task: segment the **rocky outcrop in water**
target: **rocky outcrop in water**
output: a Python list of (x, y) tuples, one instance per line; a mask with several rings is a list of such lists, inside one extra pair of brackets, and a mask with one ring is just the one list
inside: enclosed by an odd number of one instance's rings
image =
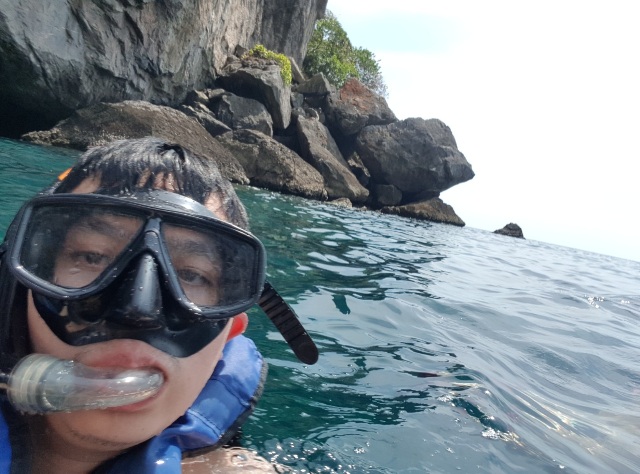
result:
[(452, 207), (444, 202), (440, 198), (436, 197), (426, 200), (412, 203), (400, 206), (387, 206), (382, 208), (380, 212), (392, 214), (443, 223), (459, 226), (464, 226), (465, 224), (455, 213)]
[(316, 119), (299, 116), (297, 122), (298, 141), (301, 149), (301, 153), (304, 159), (318, 169), (323, 177), (329, 199), (335, 199), (345, 197), (356, 203), (363, 204), (366, 200), (369, 193), (367, 189), (363, 187), (349, 168), (332, 136), (326, 126)]
[(154, 105), (144, 101), (126, 101), (112, 104), (102, 103), (76, 111), (72, 116), (60, 122), (52, 130), (32, 132), (25, 136), (26, 140), (36, 143), (84, 150), (120, 139), (153, 136), (161, 137), (173, 142), (179, 143), (195, 153), (210, 157), (216, 161), (223, 175), (232, 181), (243, 184), (249, 184), (249, 180), (242, 166), (233, 154), (211, 135), (197, 122), (174, 108)]
[(249, 48), (258, 43), (289, 56), (301, 64), (317, 18), (324, 14), (327, 0), (222, 0), (214, 1), (192, 0), (112, 0), (63, 2), (51, 0), (0, 0), (0, 129), (0, 136), (15, 136), (31, 130), (48, 128), (78, 109), (100, 102), (113, 102), (133, 99), (174, 106), (183, 102), (188, 91), (210, 87), (237, 46)]
[(469, 180), (475, 175), (463, 154), (459, 152), (453, 135), (448, 126), (436, 119), (426, 120), (418, 118), (412, 118), (382, 126), (371, 126), (364, 128), (357, 138), (356, 148), (364, 164), (370, 172), (372, 179), (381, 184), (393, 185), (403, 193), (403, 201), (412, 201), (416, 197), (430, 193), (434, 196), (455, 185)]
[(324, 179), (318, 170), (305, 161), (296, 153), (268, 136), (253, 130), (238, 130), (218, 136), (218, 140), (233, 154), (242, 165), (251, 183), (256, 186), (318, 200), (327, 200), (327, 195)]
[[(328, 199), (396, 214), (464, 226), (451, 207), (439, 200), (440, 192), (474, 177), (471, 166), (459, 150), (450, 129), (438, 120), (410, 119), (399, 121), (382, 97), (370, 91), (354, 78), (338, 91), (321, 75), (306, 79), (292, 61), (294, 84), (286, 84), (276, 61), (243, 56), (244, 48), (236, 40), (228, 43), (223, 64), (219, 62), (215, 53), (202, 46), (216, 64), (204, 87), (189, 88), (194, 82), (179, 75), (163, 78), (173, 83), (165, 87), (161, 84), (151, 95), (157, 98), (164, 94), (169, 107), (140, 100), (129, 100), (112, 103), (97, 101), (86, 107), (77, 107), (51, 130), (26, 133), (23, 138), (34, 142), (83, 149), (115, 139), (153, 135), (181, 143), (194, 151), (218, 162), (222, 172), (230, 180), (320, 200)], [(140, 18), (159, 13), (157, 8), (178, 8), (188, 0), (174, 0), (163, 7), (129, 0), (105, 1), (77, 9), (96, 13), (97, 4), (110, 15)], [(300, 6), (301, 0), (273, 2), (291, 6), (291, 11), (307, 11), (313, 4), (311, 18), (325, 10), (320, 0)], [(201, 32), (191, 27), (173, 47), (193, 41)], [(302, 25), (291, 25), (292, 38), (297, 38), (299, 51), (304, 51), (307, 42), (299, 39)], [(50, 95), (44, 95), (39, 108), (45, 116), (52, 113)], [(101, 61), (120, 60), (122, 52), (103, 51)], [(264, 17), (260, 1), (247, 2)], [(112, 26), (90, 35), (109, 36)], [(99, 94), (105, 84), (98, 82), (94, 94)], [(295, 40), (278, 38), (291, 46)], [(244, 31), (243, 27), (236, 25), (229, 30)], [(135, 97), (140, 89), (128, 88)], [(32, 81), (37, 92), (38, 77)], [(73, 21), (85, 18), (77, 13)], [(135, 76), (125, 81), (143, 80)], [(79, 79), (71, 74), (68, 81)], [(119, 33), (125, 34), (129, 25)]]
[(509, 223), (501, 229), (495, 230), (494, 233), (524, 239), (523, 231), (517, 224), (513, 223)]

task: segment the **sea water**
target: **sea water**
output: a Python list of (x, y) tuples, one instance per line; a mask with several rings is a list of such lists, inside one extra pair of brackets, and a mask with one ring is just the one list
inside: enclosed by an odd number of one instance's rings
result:
[[(320, 362), (310, 367), (298, 362), (261, 310), (251, 310), (249, 332), (269, 362), (270, 374), (258, 407), (243, 429), (242, 444), (280, 465), (282, 471), (332, 473), (475, 472), (498, 473), (640, 473), (640, 263), (534, 241), (515, 239), (472, 228), (462, 228), (344, 208), (247, 187), (236, 188), (248, 208), (253, 232), (264, 242), (268, 253), (268, 279), (294, 308), (320, 349)], [(72, 163), (77, 153), (0, 139), (0, 237), (20, 205)]]

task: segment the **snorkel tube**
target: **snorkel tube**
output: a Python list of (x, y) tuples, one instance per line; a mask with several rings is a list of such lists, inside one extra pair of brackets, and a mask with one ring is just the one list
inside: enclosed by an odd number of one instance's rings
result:
[(111, 408), (137, 403), (154, 396), (160, 389), (164, 381), (162, 373), (154, 369), (121, 369), (110, 367), (89, 367), (74, 361), (58, 359), (49, 355), (31, 354), (20, 360), (9, 374), (0, 373), (0, 388), (5, 390), (9, 401), (16, 410), (32, 414)]

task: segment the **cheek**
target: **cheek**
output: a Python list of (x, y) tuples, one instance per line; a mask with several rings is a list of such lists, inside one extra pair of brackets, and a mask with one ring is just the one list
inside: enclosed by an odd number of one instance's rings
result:
[(166, 408), (162, 411), (167, 415), (170, 423), (181, 416), (190, 408), (209, 380), (216, 365), (222, 356), (222, 350), (227, 339), (228, 327), (218, 338), (197, 353), (187, 358), (176, 359), (178, 368), (167, 387), (161, 404)]
[(219, 336), (197, 353), (185, 358), (176, 359), (179, 365), (178, 378), (179, 376), (179, 383), (172, 383), (172, 388), (175, 396), (182, 398), (190, 405), (202, 389), (209, 379), (215, 367), (222, 356), (222, 352), (228, 336), (230, 324), (228, 324)]

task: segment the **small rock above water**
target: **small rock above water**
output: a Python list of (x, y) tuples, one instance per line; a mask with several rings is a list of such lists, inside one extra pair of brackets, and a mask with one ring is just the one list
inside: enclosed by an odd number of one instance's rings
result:
[(464, 221), (457, 216), (451, 206), (445, 203), (438, 197), (433, 198), (400, 206), (393, 206), (383, 207), (380, 212), (398, 215), (405, 217), (409, 217), (443, 223), (462, 227), (465, 225)]
[(494, 233), (513, 237), (520, 238), (524, 239), (523, 233), (521, 228), (517, 224), (513, 223), (509, 223), (501, 229), (495, 230)]

